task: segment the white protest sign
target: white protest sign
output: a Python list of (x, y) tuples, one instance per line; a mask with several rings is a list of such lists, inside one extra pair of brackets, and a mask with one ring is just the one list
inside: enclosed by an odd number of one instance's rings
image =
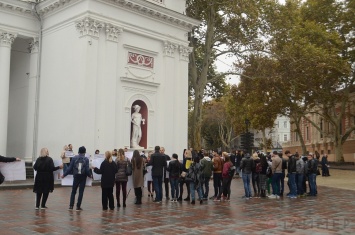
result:
[[(73, 184), (73, 175), (68, 175), (62, 179), (61, 184), (63, 186), (72, 186)], [(88, 177), (87, 176), (86, 182), (86, 186), (92, 186), (92, 179)]]
[[(61, 175), (63, 175), (63, 169), (58, 169), (58, 170), (53, 172), (54, 180), (61, 180)], [(56, 167), (62, 165), (62, 160), (53, 160), (55, 168)]]
[(70, 157), (71, 158), (75, 156), (75, 154), (71, 151), (65, 151), (65, 157)]
[(25, 161), (14, 161), (16, 162), (4, 163), (0, 163), (0, 169), (1, 173), (5, 176), (5, 181), (11, 181), (22, 180), (26, 180), (26, 176)]

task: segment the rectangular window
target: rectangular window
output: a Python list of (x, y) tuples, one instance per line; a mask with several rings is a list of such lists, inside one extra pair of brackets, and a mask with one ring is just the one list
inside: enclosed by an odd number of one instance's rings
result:
[(323, 138), (323, 119), (320, 119), (320, 131), (321, 129), (320, 134), (320, 138)]
[(284, 121), (284, 128), (287, 128), (287, 121)]
[(310, 128), (306, 127), (306, 140), (309, 140), (309, 129)]
[(324, 150), (321, 150), (321, 154), (323, 155), (324, 154)]
[(287, 141), (287, 134), (284, 134), (284, 141)]
[(331, 154), (331, 150), (328, 150), (328, 154)]
[(295, 141), (298, 141), (299, 135), (298, 137), (298, 133), (295, 133)]

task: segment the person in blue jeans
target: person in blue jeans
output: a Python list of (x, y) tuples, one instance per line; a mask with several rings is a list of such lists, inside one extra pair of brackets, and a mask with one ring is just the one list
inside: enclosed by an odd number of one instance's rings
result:
[(172, 197), (171, 202), (177, 202), (177, 200), (179, 196), (179, 180), (182, 170), (182, 165), (178, 160), (178, 155), (174, 153), (172, 156), (172, 160), (169, 163), (167, 170), (169, 172), (169, 176), (171, 187), (171, 195)]
[(154, 189), (156, 193), (156, 197), (154, 201), (154, 202), (159, 203), (163, 202), (162, 201), (162, 185), (164, 172), (166, 165), (167, 167), (167, 162), (166, 157), (162, 154), (160, 152), (160, 146), (156, 146), (155, 149), (155, 153), (151, 155), (151, 159), (150, 160), (147, 164), (146, 166), (152, 166), (152, 176)]
[(290, 198), (297, 198), (297, 194), (296, 175), (296, 161), (297, 161), (295, 156), (291, 154), (289, 150), (285, 151), (285, 154), (288, 158), (288, 165), (287, 163), (288, 169), (288, 184), (290, 188), (290, 194), (287, 196)]
[(304, 162), (300, 157), (298, 153), (295, 154), (296, 162), (296, 178), (297, 192), (297, 196), (303, 196), (304, 192), (303, 188), (304, 174)]
[(242, 177), (244, 186), (245, 194), (244, 198), (249, 199), (251, 198), (251, 188), (250, 183), (252, 175), (252, 170), (254, 167), (254, 162), (249, 153), (246, 153), (244, 158), (242, 159), (240, 164), (240, 168), (242, 172)]
[(193, 162), (190, 167), (188, 172), (188, 176), (187, 176), (190, 181), (190, 188), (191, 204), (195, 204), (195, 190), (197, 191), (200, 203), (201, 204), (203, 204), (203, 200), (201, 180), (201, 166), (199, 162), (199, 158), (200, 157), (196, 156), (193, 158)]
[(312, 153), (308, 154), (308, 179), (309, 183), (310, 191), (309, 195), (312, 196), (316, 196), (317, 192), (316, 185), (316, 177), (318, 165), (315, 159), (314, 159)]
[(276, 150), (275, 152), (274, 150), (272, 160), (272, 165), (271, 167), (273, 175), (272, 176), (272, 184), (273, 194), (268, 197), (268, 198), (272, 199), (279, 198), (281, 186), (282, 170), (282, 160), (278, 154)]
[(71, 195), (70, 200), (69, 210), (73, 210), (73, 208), (75, 201), (75, 196), (78, 188), (79, 186), (79, 194), (77, 203), (76, 208), (77, 212), (82, 210), (81, 205), (87, 177), (92, 177), (92, 174), (90, 170), (89, 164), (89, 160), (86, 156), (85, 158), (86, 148), (83, 146), (79, 148), (78, 155), (74, 156), (70, 163), (69, 167), (67, 169), (64, 173), (62, 177), (63, 178), (67, 176), (69, 174), (73, 174), (73, 183)]

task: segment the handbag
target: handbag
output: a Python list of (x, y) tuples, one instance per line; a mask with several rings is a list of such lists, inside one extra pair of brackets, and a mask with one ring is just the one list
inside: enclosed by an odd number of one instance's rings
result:
[(132, 164), (128, 161), (127, 160), (126, 173), (125, 171), (126, 175), (127, 176), (131, 176), (132, 174)]
[(5, 179), (4, 175), (0, 172), (0, 186), (5, 180)]

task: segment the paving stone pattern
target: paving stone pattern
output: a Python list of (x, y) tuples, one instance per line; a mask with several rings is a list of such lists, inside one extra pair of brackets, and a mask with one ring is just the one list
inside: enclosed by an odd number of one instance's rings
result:
[[(134, 205), (134, 196), (132, 190), (129, 195), (126, 208), (117, 208), (113, 211), (102, 211), (101, 202), (101, 190), (100, 186), (86, 187), (82, 204), (83, 212), (67, 211), (71, 187), (63, 187), (55, 188), (54, 192), (50, 194), (47, 204), (48, 210), (35, 210), (35, 195), (31, 189), (0, 190), (1, 199), (0, 204), (0, 234), (10, 235), (15, 234), (143, 234), (151, 235), (160, 234), (265, 234), (355, 234), (355, 196), (354, 191), (318, 186), (319, 196), (294, 199), (285, 198), (281, 199), (256, 199), (246, 200), (241, 198), (244, 193), (241, 179), (234, 179), (232, 183), (232, 197), (230, 202), (214, 202), (210, 200), (202, 205), (198, 203), (192, 205), (187, 202), (173, 203), (165, 200), (159, 204), (151, 202), (153, 199), (144, 195), (142, 205)], [(211, 180), (210, 185), (210, 193), (214, 190)]]

